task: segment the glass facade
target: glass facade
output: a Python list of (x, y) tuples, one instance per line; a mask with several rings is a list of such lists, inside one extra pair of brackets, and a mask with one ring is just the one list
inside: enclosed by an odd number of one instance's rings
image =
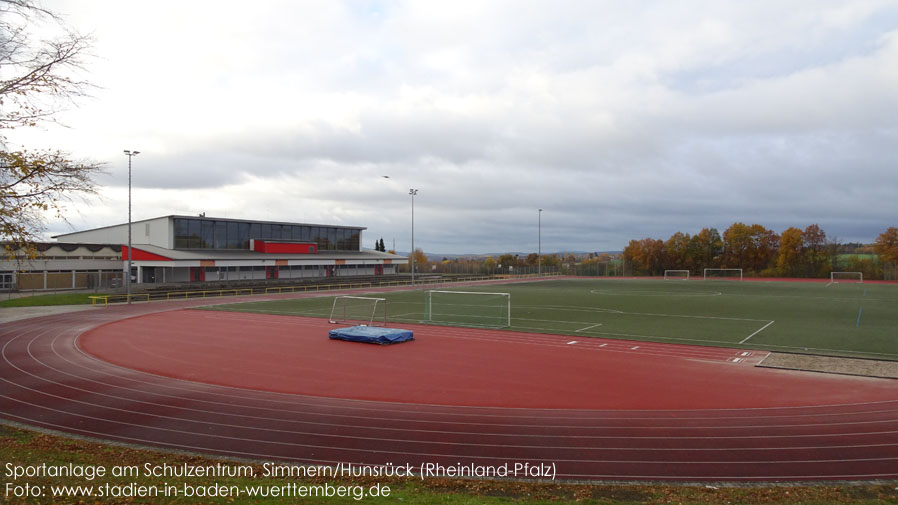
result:
[(245, 222), (197, 218), (174, 218), (174, 249), (238, 249), (249, 250), (249, 239), (265, 240), (304, 241), (317, 243), (319, 251), (360, 251), (361, 228), (347, 228), (275, 223)]

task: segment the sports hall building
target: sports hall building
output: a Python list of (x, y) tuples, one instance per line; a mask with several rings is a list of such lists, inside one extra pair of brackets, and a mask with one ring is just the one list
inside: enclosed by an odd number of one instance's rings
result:
[[(339, 226), (170, 215), (132, 223), (132, 280), (137, 285), (238, 281), (255, 281), (337, 277), (395, 275), (398, 265), (407, 264), (407, 257), (362, 249), (364, 227)], [(128, 224), (122, 224), (55, 236), (56, 243), (39, 244), (40, 257), (32, 260), (0, 261), (0, 289), (78, 289), (99, 287), (114, 288), (119, 286), (128, 260)]]

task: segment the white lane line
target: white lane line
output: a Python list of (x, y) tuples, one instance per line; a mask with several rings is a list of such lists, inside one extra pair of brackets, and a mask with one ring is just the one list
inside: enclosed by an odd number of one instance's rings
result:
[(744, 339), (738, 343), (742, 344), (746, 342), (754, 336), (756, 335), (774, 323), (775, 321), (771, 320), (765, 325)]
[(602, 326), (602, 322), (598, 324), (592, 325), (587, 327), (576, 330), (575, 331), (575, 332), (579, 332), (588, 330), (595, 327)]
[(578, 343), (577, 341), (571, 341), (566, 344), (569, 345), (570, 345)]

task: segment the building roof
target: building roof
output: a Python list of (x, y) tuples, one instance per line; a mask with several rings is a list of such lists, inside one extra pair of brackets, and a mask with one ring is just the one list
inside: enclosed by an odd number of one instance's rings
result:
[[(141, 223), (162, 219), (172, 219), (176, 218), (183, 219), (193, 219), (211, 221), (241, 222), (246, 223), (273, 224), (297, 226), (308, 226), (362, 230), (366, 230), (367, 227), (326, 224), (307, 223), (276, 221), (265, 221), (246, 219), (225, 218), (200, 216), (172, 215), (168, 215), (134, 221), (131, 222), (132, 226)], [(127, 226), (128, 222), (96, 228), (65, 233), (50, 237), (53, 238), (64, 237), (70, 235), (112, 228), (123, 226)]]
[(366, 227), (329, 224), (303, 223), (299, 222), (270, 221), (230, 218), (225, 218), (201, 216), (170, 215), (161, 217), (207, 220), (221, 221), (240, 222), (267, 224), (276, 224), (296, 226), (311, 226), (320, 227), (343, 228), (363, 230), (368, 228)]
[(133, 248), (175, 260), (193, 261), (206, 260), (250, 260), (275, 259), (334, 260), (338, 259), (347, 260), (382, 260), (387, 259), (397, 261), (407, 260), (407, 257), (376, 251), (320, 251), (314, 254), (271, 254), (241, 249), (169, 249), (151, 245), (133, 244)]

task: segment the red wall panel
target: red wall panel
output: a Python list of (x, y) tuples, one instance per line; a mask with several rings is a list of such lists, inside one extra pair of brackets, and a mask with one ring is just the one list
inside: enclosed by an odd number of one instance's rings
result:
[[(137, 248), (132, 248), (132, 260), (137, 261), (171, 261), (173, 259), (141, 250)], [(127, 262), (128, 256), (128, 247), (124, 245), (122, 247), (122, 260)]]

